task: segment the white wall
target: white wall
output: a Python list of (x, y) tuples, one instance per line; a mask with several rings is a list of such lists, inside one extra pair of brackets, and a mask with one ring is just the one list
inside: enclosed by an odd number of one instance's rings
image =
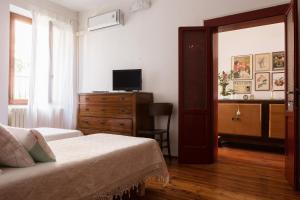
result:
[(8, 124), (7, 123), (8, 119), (7, 115), (8, 111), (8, 105), (7, 107), (8, 101), (8, 74), (9, 52), (9, 1), (7, 0), (1, 0), (0, 7), (0, 60), (0, 111), (0, 123)]
[[(183, 26), (202, 26), (203, 20), (271, 6), (288, 2), (288, 0), (211, 0), (153, 0), (153, 5), (151, 9), (135, 13), (129, 13), (130, 4), (134, 1), (130, 0), (123, 0), (121, 1), (111, 0), (101, 6), (91, 11), (85, 12), (80, 14), (80, 27), (82, 34), (80, 37), (80, 50), (79, 54), (80, 70), (80, 92), (90, 92), (94, 90), (112, 90), (112, 69), (135, 68), (141, 68), (143, 71), (143, 90), (154, 93), (156, 102), (172, 102), (175, 106), (174, 115), (171, 124), (171, 142), (173, 155), (177, 155), (178, 151), (178, 116), (177, 112), (178, 98), (178, 27)], [(125, 14), (125, 26), (114, 27), (86, 33), (87, 17), (112, 10), (120, 8)]]
[[(246, 55), (253, 54), (251, 55), (262, 53), (269, 53), (281, 51), (285, 51), (285, 30), (284, 23), (279, 23), (277, 24), (269, 25), (257, 27), (225, 32), (219, 34), (218, 52), (219, 72), (225, 71), (226, 72), (230, 72), (231, 68), (231, 60), (232, 56)], [(255, 83), (254, 79), (255, 71), (255, 67), (253, 64), (253, 75), (252, 94), (254, 94), (255, 99), (271, 99), (271, 92), (263, 91), (255, 91)], [(273, 91), (273, 99), (284, 99), (284, 91)], [(243, 95), (235, 95), (235, 99), (243, 99)], [(219, 98), (223, 98), (220, 94), (221, 89), (219, 86)], [(232, 89), (232, 83), (227, 87)], [(270, 72), (270, 78), (272, 78), (272, 74)]]

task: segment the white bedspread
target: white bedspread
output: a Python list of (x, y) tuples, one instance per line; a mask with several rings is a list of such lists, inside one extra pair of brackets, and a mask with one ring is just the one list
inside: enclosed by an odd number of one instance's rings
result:
[(36, 128), (44, 137), (46, 141), (51, 141), (63, 139), (76, 137), (83, 136), (82, 132), (78, 130), (61, 129), (55, 128)]
[(169, 177), (165, 162), (157, 142), (151, 139), (138, 138), (105, 134), (97, 134), (95, 135), (85, 136), (53, 141), (49, 143), (56, 156), (57, 161), (53, 163), (48, 163), (38, 164), (34, 167), (18, 169), (3, 169), (3, 173), (0, 178), (0, 200), (76, 200), (80, 199), (84, 200), (97, 199), (111, 199), (113, 195), (119, 194), (133, 186), (148, 178), (155, 177), (167, 182)]

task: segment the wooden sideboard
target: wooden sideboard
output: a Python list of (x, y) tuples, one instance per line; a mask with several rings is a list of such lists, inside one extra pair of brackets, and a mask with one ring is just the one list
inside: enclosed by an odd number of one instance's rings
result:
[(282, 148), (284, 147), (285, 130), (285, 106), (284, 101), (276, 100), (250, 100), (246, 101), (230, 100), (220, 100), (218, 106), (218, 130), (221, 142), (222, 143), (227, 143), (225, 142), (233, 143), (254, 145), (258, 146)]
[(154, 123), (153, 118), (148, 115), (149, 104), (153, 102), (153, 93), (131, 92), (122, 93), (91, 93), (79, 94), (78, 119), (77, 126), (84, 134), (105, 133), (122, 134), (120, 135), (136, 136), (137, 131), (142, 129), (147, 130), (152, 128)]

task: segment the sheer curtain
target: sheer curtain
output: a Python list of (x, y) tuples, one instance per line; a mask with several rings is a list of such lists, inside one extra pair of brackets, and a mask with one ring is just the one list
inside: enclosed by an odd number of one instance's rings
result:
[(76, 120), (76, 69), (74, 60), (75, 50), (74, 52), (75, 42), (73, 27), (70, 23), (59, 21), (48, 16), (37, 12), (33, 12), (33, 61), (30, 85), (29, 112), (28, 113), (28, 123), (30, 127), (44, 127), (67, 128), (74, 128)]

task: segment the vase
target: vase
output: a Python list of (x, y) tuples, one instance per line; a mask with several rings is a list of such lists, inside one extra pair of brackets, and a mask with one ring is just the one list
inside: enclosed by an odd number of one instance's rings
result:
[(227, 93), (226, 89), (228, 85), (229, 84), (226, 84), (222, 85), (222, 90), (220, 94), (221, 94), (222, 98), (222, 99), (227, 100), (231, 99), (232, 97), (232, 96), (228, 91)]

